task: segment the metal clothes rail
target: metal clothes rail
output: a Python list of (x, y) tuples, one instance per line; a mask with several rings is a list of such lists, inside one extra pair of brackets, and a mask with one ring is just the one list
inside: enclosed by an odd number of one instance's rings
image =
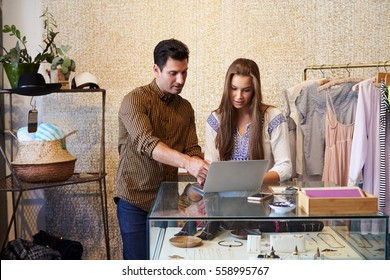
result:
[(303, 80), (307, 80), (307, 71), (310, 70), (320, 70), (320, 71), (328, 69), (332, 70), (345, 69), (348, 71), (348, 69), (359, 68), (377, 68), (379, 72), (379, 68), (382, 67), (386, 69), (385, 67), (390, 66), (390, 61), (386, 61), (384, 62), (380, 62), (364, 64), (350, 64), (352, 63), (345, 64), (341, 64), (327, 65), (329, 64), (317, 65), (307, 66), (304, 70), (303, 76)]

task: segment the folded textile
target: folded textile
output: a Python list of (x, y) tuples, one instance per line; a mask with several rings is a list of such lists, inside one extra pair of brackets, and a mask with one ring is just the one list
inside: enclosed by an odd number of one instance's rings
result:
[(17, 137), (19, 142), (32, 141), (36, 140), (35, 139), (35, 133), (29, 133), (28, 131), (28, 127), (22, 127), (18, 129), (17, 133)]
[(1, 255), (1, 260), (60, 260), (61, 256), (59, 252), (51, 248), (34, 243), (30, 241), (19, 238), (8, 242)]
[(40, 140), (41, 141), (55, 140), (59, 140), (63, 139), (66, 135), (63, 129), (56, 125), (51, 123), (41, 123), (38, 127), (36, 132), (34, 133), (29, 133), (28, 131), (28, 127), (22, 127), (18, 129), (17, 133), (17, 137), (19, 142), (32, 141)]
[(69, 240), (54, 236), (42, 230), (41, 229), (38, 233), (33, 236), (33, 242), (39, 245), (48, 246), (53, 249), (58, 250), (63, 260), (81, 260), (83, 252), (83, 247), (81, 243), (77, 241)]
[(36, 140), (40, 140), (44, 141), (51, 140), (60, 140), (64, 138), (66, 134), (65, 133), (61, 128), (54, 124), (48, 123), (41, 123), (38, 127), (37, 131), (35, 136)]

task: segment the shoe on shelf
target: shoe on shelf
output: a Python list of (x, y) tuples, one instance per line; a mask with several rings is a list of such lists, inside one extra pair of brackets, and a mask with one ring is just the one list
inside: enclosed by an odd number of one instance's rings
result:
[(187, 221), (184, 225), (182, 229), (177, 233), (173, 235), (175, 236), (193, 236), (197, 231), (197, 222), (195, 221)]
[(220, 226), (220, 222), (218, 221), (211, 221), (207, 223), (204, 229), (200, 235), (197, 236), (203, 240), (212, 240), (217, 234)]

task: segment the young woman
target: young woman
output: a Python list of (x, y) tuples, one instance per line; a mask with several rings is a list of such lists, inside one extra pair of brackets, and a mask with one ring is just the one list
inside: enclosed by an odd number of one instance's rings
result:
[(269, 168), (263, 183), (269, 183), (282, 181), (290, 179), (292, 171), (287, 121), (280, 110), (275, 107), (264, 104), (262, 100), (262, 95), (259, 69), (257, 65), (254, 61), (249, 59), (239, 58), (230, 65), (226, 74), (225, 83), (222, 98), (219, 107), (211, 113), (207, 120), (206, 126), (205, 147), (205, 160), (210, 162), (214, 161), (267, 159), (270, 161)]

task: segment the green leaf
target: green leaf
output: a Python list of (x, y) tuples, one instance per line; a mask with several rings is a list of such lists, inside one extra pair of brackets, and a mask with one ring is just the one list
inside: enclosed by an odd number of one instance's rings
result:
[(68, 67), (65, 67), (63, 64), (61, 67), (61, 71), (62, 71), (65, 76), (69, 71)]
[(58, 65), (62, 63), (62, 58), (58, 57), (54, 57), (56, 58), (53, 58), (52, 64), (54, 65)]
[(67, 68), (69, 68), (71, 65), (71, 59), (68, 57), (64, 57), (63, 62), (63, 66)]
[(8, 25), (6, 25), (4, 26), (2, 31), (5, 33), (7, 33), (11, 32), (11, 27)]

